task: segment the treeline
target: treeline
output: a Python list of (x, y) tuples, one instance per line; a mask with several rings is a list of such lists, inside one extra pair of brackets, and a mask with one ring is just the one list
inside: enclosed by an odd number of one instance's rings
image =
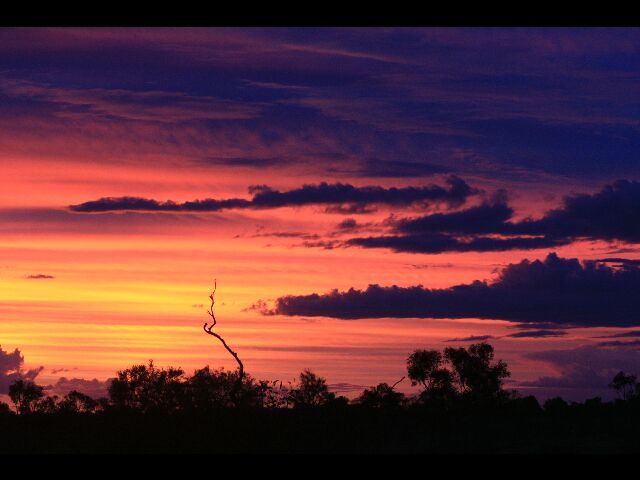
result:
[[(468, 348), (446, 348), (442, 352), (435, 350), (416, 350), (407, 358), (407, 376), (412, 385), (419, 386), (419, 393), (411, 398), (396, 390), (396, 384), (381, 383), (365, 390), (356, 398), (351, 400), (330, 391), (325, 379), (308, 370), (303, 371), (295, 382), (257, 380), (245, 373), (239, 382), (239, 372), (214, 369), (207, 367), (197, 370), (190, 377), (180, 368), (157, 368), (151, 360), (147, 365), (136, 365), (118, 372), (108, 387), (108, 397), (95, 399), (74, 390), (63, 397), (45, 395), (45, 387), (20, 379), (11, 384), (8, 392), (14, 407), (0, 401), (0, 414), (94, 414), (102, 412), (132, 412), (148, 414), (202, 413), (234, 408), (253, 409), (371, 409), (387, 411), (428, 408), (433, 411), (459, 411), (463, 409), (489, 408), (495, 410), (517, 410), (532, 413), (538, 411), (557, 412), (581, 405), (558, 398), (548, 399), (541, 408), (534, 396), (523, 397), (517, 391), (504, 388), (504, 381), (510, 374), (506, 362), (494, 360), (494, 349), (489, 343), (471, 344)], [(619, 398), (615, 404), (640, 405), (640, 386), (635, 377), (619, 372), (609, 385), (618, 393)], [(583, 406), (591, 408), (606, 405), (598, 397), (586, 401)]]

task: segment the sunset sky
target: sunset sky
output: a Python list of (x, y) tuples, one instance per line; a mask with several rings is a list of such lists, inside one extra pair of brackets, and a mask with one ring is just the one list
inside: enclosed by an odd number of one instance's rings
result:
[[(640, 373), (640, 29), (265, 28), (0, 28), (0, 395), (18, 369), (59, 395), (74, 387), (98, 396), (118, 369), (153, 359), (158, 366), (181, 366), (189, 373), (202, 366), (236, 368), (232, 357), (202, 330), (214, 277), (217, 281), (217, 327), (255, 378), (290, 381), (305, 367), (325, 377), (334, 391), (351, 396), (378, 382), (394, 383), (404, 375), (406, 358), (413, 349), (464, 346), (486, 338), (513, 372), (508, 386), (543, 399), (556, 394), (574, 400), (609, 395), (607, 384), (617, 371)], [(399, 388), (413, 392), (406, 379)]]

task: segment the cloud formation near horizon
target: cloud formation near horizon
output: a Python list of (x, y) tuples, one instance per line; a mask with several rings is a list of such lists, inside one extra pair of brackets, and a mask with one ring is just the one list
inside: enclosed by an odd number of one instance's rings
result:
[(19, 349), (16, 348), (13, 352), (4, 351), (0, 345), (0, 394), (4, 394), (8, 393), (9, 386), (16, 380), (21, 378), (32, 382), (44, 368), (42, 367), (31, 369), (25, 372), (22, 371), (22, 367), (24, 362), (24, 358)]
[(587, 345), (576, 348), (535, 352), (527, 353), (526, 358), (545, 362), (556, 368), (560, 374), (556, 376), (543, 376), (534, 381), (522, 382), (518, 385), (525, 387), (533, 387), (552, 394), (565, 396), (570, 399), (583, 399), (587, 396), (613, 396), (613, 392), (608, 386), (615, 374), (621, 370), (629, 374), (640, 374), (640, 350), (617, 348)]
[(108, 396), (108, 389), (111, 383), (112, 379), (101, 381), (97, 379), (88, 380), (83, 378), (74, 378), (60, 377), (55, 384), (49, 385), (45, 387), (48, 393), (60, 396), (63, 396), (74, 390), (78, 391), (95, 399)]
[(170, 200), (165, 202), (137, 197), (105, 197), (97, 200), (69, 206), (72, 211), (87, 213), (115, 211), (160, 211), (183, 212), (201, 212), (251, 208), (256, 209), (264, 209), (313, 205), (327, 205), (339, 207), (331, 210), (337, 213), (356, 213), (375, 205), (404, 206), (415, 204), (445, 203), (452, 207), (457, 207), (463, 204), (469, 196), (480, 193), (459, 177), (449, 176), (445, 181), (446, 187), (435, 185), (420, 187), (391, 187), (371, 186), (357, 187), (350, 184), (337, 183), (331, 184), (324, 182), (314, 185), (304, 185), (300, 188), (286, 191), (279, 191), (263, 185), (249, 187), (249, 193), (253, 195), (251, 200), (236, 198), (218, 200), (209, 199), (190, 201), (179, 203)]
[[(525, 261), (505, 267), (493, 282), (476, 281), (443, 289), (431, 289), (421, 286), (407, 287), (370, 285), (364, 290), (332, 291), (328, 293), (296, 296), (291, 295), (277, 298), (272, 309), (266, 307), (264, 302), (255, 304), (255, 309), (266, 315), (322, 316), (344, 319), (381, 318), (474, 318), (506, 320), (510, 322), (552, 324), (560, 326), (613, 326), (626, 327), (640, 325), (640, 299), (636, 293), (640, 287), (640, 269), (618, 270), (596, 262), (580, 263), (578, 259), (564, 259), (551, 252), (544, 261)], [(529, 336), (550, 336), (534, 330)]]

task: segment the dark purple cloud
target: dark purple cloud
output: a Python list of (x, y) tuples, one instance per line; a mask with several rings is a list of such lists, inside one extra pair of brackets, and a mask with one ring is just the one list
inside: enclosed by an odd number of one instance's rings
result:
[(54, 279), (55, 277), (51, 275), (45, 274), (32, 274), (34, 275), (29, 275), (25, 278), (30, 279)]
[(493, 282), (478, 281), (442, 289), (429, 289), (421, 286), (407, 287), (370, 285), (364, 290), (333, 291), (320, 295), (285, 296), (277, 299), (273, 309), (261, 308), (264, 314), (319, 316), (349, 319), (391, 317), (402, 318), (473, 318), (498, 319), (533, 324), (539, 321), (542, 325), (553, 324), (565, 326), (640, 326), (640, 298), (636, 293), (640, 287), (640, 270), (617, 270), (595, 262), (580, 263), (577, 259), (564, 259), (552, 253), (543, 261), (524, 260), (517, 264), (511, 264), (504, 268)]
[[(20, 131), (30, 136), (15, 143), (15, 149), (32, 149), (38, 140), (59, 158), (74, 148), (73, 142), (52, 142), (69, 130), (97, 141), (94, 129), (82, 132), (90, 119), (99, 119), (110, 133), (116, 123), (128, 122), (122, 133), (130, 133), (137, 145), (157, 146), (159, 151), (179, 155), (187, 149), (198, 166), (206, 159), (228, 156), (230, 165), (255, 166), (276, 165), (286, 152), (303, 143), (306, 161), (342, 153), (352, 163), (344, 168), (356, 176), (417, 176), (441, 170), (530, 179), (533, 173), (593, 179), (599, 175), (638, 175), (637, 119), (632, 105), (639, 103), (634, 81), (640, 68), (639, 33), (634, 29), (321, 29), (121, 29), (8, 29), (0, 32), (0, 64), (4, 66), (2, 131), (10, 138)], [(29, 116), (44, 116), (46, 128), (33, 128)], [(326, 175), (338, 162), (316, 162)], [(86, 142), (99, 155), (94, 142)], [(257, 141), (265, 148), (253, 149)]]
[(612, 341), (600, 342), (596, 345), (603, 347), (610, 347), (631, 348), (635, 348), (640, 347), (640, 340), (625, 341), (621, 341), (617, 340), (618, 341)]
[(339, 183), (331, 184), (324, 182), (314, 185), (305, 185), (300, 188), (281, 192), (264, 185), (250, 187), (249, 192), (254, 197), (250, 200), (235, 198), (222, 200), (208, 199), (178, 203), (171, 201), (160, 202), (156, 200), (136, 197), (107, 197), (70, 206), (71, 210), (78, 212), (137, 211), (167, 211), (178, 212), (182, 211), (193, 212), (251, 208), (258, 209), (313, 205), (331, 205), (350, 211), (364, 206), (369, 208), (373, 205), (383, 205), (395, 207), (417, 204), (445, 203), (452, 207), (461, 206), (469, 196), (477, 194), (478, 190), (471, 187), (463, 180), (453, 175), (445, 180), (446, 186), (433, 185), (421, 187), (390, 187), (370, 186), (358, 187), (348, 184)]
[(486, 340), (495, 338), (494, 336), (490, 335), (471, 335), (471, 336), (459, 338), (454, 338), (446, 340), (444, 341), (449, 342), (469, 342), (486, 341)]
[(28, 370), (26, 372), (22, 370), (24, 358), (19, 349), (15, 348), (13, 352), (4, 351), (0, 345), (0, 394), (6, 394), (10, 385), (16, 380), (21, 378), (26, 380), (33, 381), (43, 369), (43, 367)]
[(337, 227), (338, 230), (352, 230), (358, 228), (358, 224), (356, 220), (352, 218), (347, 218), (338, 224)]
[(567, 335), (567, 331), (559, 330), (544, 329), (542, 330), (531, 330), (523, 331), (507, 335), (504, 337), (513, 338), (535, 338), (558, 337)]
[(510, 219), (514, 211), (503, 202), (492, 204), (484, 204), (461, 211), (450, 213), (441, 213), (415, 218), (399, 219), (395, 226), (396, 232), (404, 234), (436, 234), (440, 233), (455, 234), (478, 234), (501, 233), (505, 222)]
[(512, 225), (514, 233), (538, 235), (542, 234), (558, 238), (575, 238), (579, 237), (608, 240), (620, 240), (630, 242), (640, 242), (640, 182), (624, 180), (619, 180), (610, 185), (604, 186), (602, 190), (594, 194), (583, 194), (564, 198), (563, 207), (547, 212), (540, 220), (528, 220)]
[(640, 267), (640, 260), (630, 259), (615, 257), (610, 257), (601, 259), (594, 260), (598, 262), (612, 264), (618, 268), (631, 269)]
[(312, 234), (301, 232), (267, 232), (263, 233), (258, 233), (251, 236), (255, 238), (264, 237), (289, 238), (300, 238), (308, 240), (315, 240), (321, 238), (316, 234)]
[(95, 399), (108, 396), (108, 390), (111, 380), (101, 381), (97, 379), (88, 380), (81, 378), (72, 378), (60, 377), (55, 384), (46, 386), (47, 393), (63, 396), (74, 390), (78, 391)]
[(604, 336), (598, 337), (596, 338), (627, 338), (640, 337), (640, 331), (636, 330), (632, 330), (634, 331), (623, 332)]
[(265, 188), (255, 194), (251, 202), (252, 206), (259, 208), (271, 208), (285, 206), (293, 206), (331, 204), (379, 204), (393, 206), (405, 206), (417, 203), (444, 202), (452, 206), (458, 206), (464, 203), (469, 196), (476, 194), (479, 191), (471, 187), (462, 179), (451, 175), (445, 180), (448, 188), (436, 185), (421, 187), (395, 187), (387, 188), (376, 186), (355, 187), (349, 184), (328, 184), (324, 182), (317, 185), (305, 185), (301, 188), (284, 192)]
[(135, 211), (168, 211), (172, 212), (185, 211), (218, 211), (226, 209), (241, 208), (247, 208), (250, 203), (248, 200), (240, 199), (232, 199), (220, 200), (210, 199), (190, 201), (182, 203), (178, 203), (171, 201), (160, 202), (156, 200), (137, 197), (104, 197), (97, 200), (85, 202), (77, 205), (71, 205), (69, 208), (73, 211), (86, 213), (87, 212)]
[(613, 398), (614, 393), (608, 386), (615, 374), (621, 370), (628, 374), (640, 375), (640, 350), (617, 348), (604, 348), (600, 346), (583, 346), (578, 348), (542, 351), (526, 354), (527, 358), (544, 362), (549, 364), (559, 371), (559, 376), (544, 376), (536, 380), (527, 382), (521, 382), (518, 386), (534, 388), (534, 392), (541, 392), (548, 396), (560, 395), (572, 400), (582, 400), (587, 397), (600, 396), (604, 398)]
[[(428, 215), (422, 217), (397, 219), (393, 222), (391, 234), (379, 236), (357, 237), (346, 240), (345, 245), (367, 248), (387, 248), (397, 252), (426, 253), (485, 251), (550, 248), (565, 245), (582, 238), (609, 241), (640, 242), (640, 182), (620, 180), (594, 194), (583, 194), (564, 198), (562, 207), (549, 211), (541, 218), (536, 220), (528, 219), (518, 222), (510, 222), (513, 211), (506, 203), (503, 195), (498, 195), (497, 200), (461, 211)], [(638, 261), (619, 259), (605, 259), (604, 261), (616, 261), (625, 267), (637, 267)]]
[(557, 247), (570, 243), (569, 239), (557, 239), (542, 237), (512, 237), (508, 238), (478, 237), (467, 239), (459, 239), (450, 235), (435, 233), (433, 234), (403, 235), (373, 236), (352, 238), (343, 242), (347, 246), (357, 246), (365, 248), (387, 248), (397, 252), (422, 253), (433, 254), (447, 252), (485, 252), (492, 251), (525, 250)]

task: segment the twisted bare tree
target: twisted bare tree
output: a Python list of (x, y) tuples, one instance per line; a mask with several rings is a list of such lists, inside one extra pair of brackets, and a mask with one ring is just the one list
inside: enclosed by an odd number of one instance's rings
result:
[(203, 328), (206, 333), (215, 337), (221, 342), (224, 347), (235, 359), (239, 366), (239, 370), (238, 377), (234, 385), (233, 391), (231, 393), (232, 398), (237, 407), (239, 403), (239, 393), (241, 389), (244, 376), (244, 367), (242, 362), (235, 351), (230, 348), (222, 336), (212, 330), (217, 323), (217, 320), (213, 308), (215, 304), (215, 295), (217, 288), (217, 280), (214, 279), (214, 288), (209, 297), (211, 301), (209, 309), (207, 312), (212, 320), (211, 324), (207, 323), (204, 324)]

